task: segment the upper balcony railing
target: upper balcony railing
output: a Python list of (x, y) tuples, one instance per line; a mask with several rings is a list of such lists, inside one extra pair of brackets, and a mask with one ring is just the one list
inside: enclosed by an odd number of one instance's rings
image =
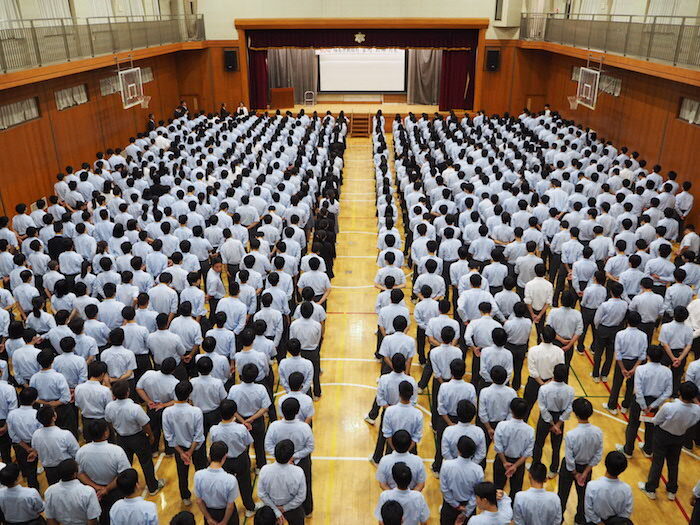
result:
[(569, 15), (558, 13), (522, 13), (520, 36), (526, 40), (536, 40), (557, 43), (599, 52), (605, 52), (692, 68), (700, 67), (700, 18), (696, 17), (612, 15), (573, 14)]
[(0, 71), (5, 72), (25, 69), (75, 60), (180, 42), (205, 40), (203, 15), (172, 15), (168, 16), (124, 16), (80, 18), (63, 18), (24, 20), (0, 20)]

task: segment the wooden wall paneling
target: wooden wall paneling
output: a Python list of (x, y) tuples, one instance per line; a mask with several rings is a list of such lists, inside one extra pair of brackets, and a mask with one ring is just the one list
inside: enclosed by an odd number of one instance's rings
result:
[(5, 152), (0, 157), (0, 193), (4, 213), (10, 216), (14, 214), (14, 206), (20, 202), (26, 202), (49, 194), (52, 190), (53, 181), (45, 175), (49, 172), (56, 173), (58, 169), (48, 113), (49, 109), (39, 84), (12, 90), (3, 96), (3, 103), (9, 103), (36, 96), (39, 101), (40, 118), (0, 131), (0, 151)]
[(510, 110), (510, 104), (516, 48), (512, 46), (502, 46), (498, 43), (492, 43), (486, 40), (486, 52), (490, 49), (500, 49), (500, 65), (499, 70), (494, 72), (488, 71), (483, 67), (477, 74), (482, 75), (482, 97), (480, 107), (475, 107), (476, 110), (483, 109), (489, 113), (497, 113), (502, 114)]
[(179, 52), (177, 58), (176, 67), (179, 91), (180, 96), (185, 95), (191, 95), (196, 96), (198, 102), (199, 108), (208, 111), (212, 110), (212, 92), (209, 61), (207, 49), (190, 51)]

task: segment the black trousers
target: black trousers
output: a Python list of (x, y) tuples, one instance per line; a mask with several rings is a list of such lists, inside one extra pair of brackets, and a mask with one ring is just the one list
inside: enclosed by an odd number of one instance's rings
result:
[(521, 386), (522, 374), (522, 369), (528, 348), (527, 343), (522, 345), (516, 345), (507, 343), (505, 348), (509, 350), (513, 356), (513, 373), (512, 388), (518, 392)]
[(264, 441), (265, 437), (265, 424), (264, 417), (260, 417), (253, 421), (250, 433), (254, 441), (253, 445), (254, 447), (256, 458), (256, 467), (260, 469), (267, 464), (265, 453)]
[(152, 452), (151, 447), (145, 432), (141, 431), (136, 434), (128, 436), (121, 436), (117, 434), (116, 442), (125, 452), (130, 463), (133, 463), (133, 456), (136, 455), (141, 466), (147, 486), (150, 492), (156, 491), (158, 487), (158, 482), (155, 476), (154, 468), (152, 458)]
[(27, 485), (32, 488), (39, 490), (39, 485), (37, 471), (38, 462), (35, 458), (32, 462), (28, 461), (28, 455), (24, 448), (19, 445), (14, 445), (15, 455), (16, 458), (23, 476), (27, 482)]
[(58, 465), (50, 467), (44, 466), (44, 471), (46, 478), (47, 484), (50, 486), (57, 483), (60, 479), (59, 468), (58, 470)]
[[(454, 525), (455, 521), (459, 516), (461, 512), (448, 503), (443, 498), (443, 502), (440, 511), (440, 525)], [(467, 502), (462, 502), (465, 504)], [(467, 521), (469, 518), (467, 516)]]
[(221, 413), (219, 408), (214, 410), (203, 414), (203, 427), (205, 439), (208, 435), (210, 428), (215, 425), (221, 422)]
[(69, 431), (76, 437), (76, 441), (79, 437), (78, 426), (77, 410), (74, 403), (69, 403), (56, 406), (55, 409), (57, 418), (56, 422), (56, 426)]
[(305, 515), (303, 505), (293, 509), (283, 512), (284, 517), (289, 525), (304, 525), (305, 521)]
[(146, 371), (153, 369), (153, 364), (151, 356), (148, 352), (147, 354), (139, 354), (135, 356), (137, 368), (134, 371), (134, 380), (136, 384)]
[(425, 346), (426, 340), (426, 334), (424, 328), (417, 327), (416, 338), (417, 347), (417, 351), (419, 359), (419, 364), (426, 364)]
[(311, 515), (313, 511), (313, 502), (312, 479), (312, 462), (310, 456), (306, 456), (299, 461), (298, 466), (301, 467), (304, 473), (306, 485), (306, 497), (302, 505), (305, 515)]
[[(678, 397), (682, 376), (684, 372), (687, 359), (687, 356), (683, 359), (678, 367), (672, 367), (672, 361), (664, 351), (661, 363), (671, 369), (672, 373), (673, 386), (672, 397)], [(681, 349), (670, 349), (675, 358), (680, 356), (683, 350)]]
[[(625, 379), (622, 374), (620, 368), (616, 363), (614, 372), (613, 381), (608, 402), (608, 407), (615, 409), (617, 407), (619, 395), (624, 380), (625, 383), (625, 393), (622, 404), (622, 408), (629, 409), (634, 395), (634, 376)], [(623, 359), (622, 363), (626, 371), (631, 370), (638, 361), (635, 359)]]
[(524, 396), (523, 397), (527, 405), (528, 409), (526, 414), (525, 421), (528, 421), (531, 411), (538, 398), (538, 393), (541, 386), (534, 378), (528, 377), (524, 392)]
[[(596, 339), (593, 368), (593, 377), (608, 376), (611, 368), (614, 356), (614, 342), (616, 334), (620, 331), (621, 326), (608, 326), (602, 325), (597, 328)], [(604, 362), (603, 355), (605, 356)]]
[[(629, 455), (633, 454), (635, 441), (637, 437), (637, 433), (640, 425), (641, 407), (634, 398), (630, 407), (628, 424), (626, 430), (626, 436), (624, 448), (625, 453)], [(652, 453), (652, 445), (655, 435), (655, 427), (651, 422), (645, 423), (644, 446), (644, 451), (647, 455)], [(645, 399), (647, 406), (656, 399), (648, 395)]]
[[(537, 340), (537, 342), (539, 345), (542, 341), (541, 335), (543, 328), (544, 330), (546, 320), (546, 316), (542, 316), (540, 320), (538, 322), (534, 323), (535, 325)], [(537, 315), (543, 310), (537, 310), (533, 309), (533, 312)]]
[[(226, 513), (226, 509), (214, 509), (207, 507), (207, 510), (213, 519), (217, 520), (219, 523), (224, 518)], [(227, 525), (239, 525), (239, 519), (237, 510), (234, 503), (234, 510), (231, 516), (227, 522), (226, 521)]]
[[(436, 437), (435, 456), (434, 461), (432, 465), (432, 470), (435, 472), (440, 472), (443, 460), (442, 452), (441, 447), (442, 439), (444, 432), (448, 426), (443, 417), (439, 415), (436, 421), (438, 426), (435, 430), (436, 432)], [(448, 416), (452, 422), (456, 423), (457, 420), (456, 416)]]
[[(562, 427), (562, 434), (555, 434), (550, 431), (550, 423), (545, 422), (540, 415), (536, 426), (535, 441), (532, 458), (532, 463), (541, 462), (544, 443), (549, 435), (552, 449), (551, 461), (549, 471), (555, 473), (559, 470), (560, 458), (560, 452), (563, 435), (564, 424)], [(555, 412), (551, 412), (553, 418), (553, 422), (558, 422), (560, 414)]]
[(313, 378), (312, 387), (313, 395), (317, 397), (321, 396), (320, 375), (320, 348), (316, 348), (315, 350), (302, 350), (300, 354), (303, 358), (307, 359), (312, 362), (313, 366)]
[(255, 510), (255, 504), (253, 498), (253, 492), (250, 473), (251, 463), (248, 450), (245, 450), (242, 454), (235, 458), (227, 458), (223, 466), (224, 470), (228, 473), (234, 475), (237, 479), (242, 501), (245, 508), (250, 511)]
[[(0, 457), (5, 464), (8, 464), (12, 462), (11, 454), (12, 444), (11, 438), (9, 437), (9, 433), (6, 429), (4, 434), (0, 435)], [(4, 420), (0, 420), (0, 427), (5, 426), (7, 422)]]
[(665, 431), (661, 428), (656, 428), (652, 448), (652, 462), (645, 488), (650, 492), (654, 492), (658, 487), (664, 463), (666, 463), (667, 471), (667, 477), (666, 488), (667, 492), (675, 494), (678, 489), (678, 467), (684, 436), (677, 436)]
[[(558, 495), (561, 503), (562, 513), (566, 510), (568, 500), (572, 485), (575, 487), (577, 495), (577, 506), (574, 521), (577, 525), (585, 523), (585, 495), (586, 487), (591, 478), (590, 472), (586, 480), (586, 484), (582, 487), (575, 482), (574, 473), (568, 470), (565, 463), (562, 463), (559, 473), (558, 488)], [(575, 464), (575, 472), (581, 473), (585, 470), (586, 465)]]
[[(162, 419), (163, 409), (154, 410), (148, 408), (147, 413), (150, 419), (149, 424), (154, 438), (154, 442), (151, 446), (151, 452), (155, 453), (159, 451), (161, 437), (162, 435)], [(173, 449), (167, 445), (167, 442), (164, 442), (166, 454), (173, 454)]]
[(577, 342), (577, 348), (580, 352), (584, 350), (584, 341), (589, 327), (590, 327), (592, 336), (592, 346), (595, 341), (596, 337), (596, 329), (593, 321), (595, 316), (596, 310), (591, 308), (581, 307), (581, 311), (583, 324), (583, 330)]
[[(190, 465), (185, 464), (179, 454), (176, 451), (175, 455), (177, 476), (180, 495), (183, 500), (191, 498), (191, 493), (189, 489), (189, 471)], [(191, 457), (191, 463), (194, 467), (196, 471), (206, 468), (207, 466), (206, 447), (203, 445), (194, 451)]]
[[(509, 495), (512, 500), (517, 492), (522, 490), (525, 468), (525, 462), (519, 466), (509, 481)], [(505, 468), (501, 460), (499, 455), (496, 455), (494, 462), (494, 483), (497, 489), (503, 490), (508, 480), (505, 473)], [(520, 458), (511, 458), (506, 456), (506, 458), (509, 462), (513, 463)]]
[(100, 499), (101, 514), (99, 520), (100, 525), (109, 525), (111, 522), (109, 515), (111, 509), (114, 504), (118, 501), (124, 498), (126, 495), (121, 491), (117, 487), (115, 489), (109, 492)]
[(651, 345), (653, 334), (657, 324), (657, 322), (643, 322), (638, 325), (638, 329), (645, 333), (647, 337), (647, 345)]
[(383, 425), (385, 410), (386, 409), (382, 408), (381, 413), (380, 423), (378, 429), (378, 434), (374, 452), (372, 457), (375, 463), (379, 463), (385, 452), (386, 447), (387, 449), (386, 439), (383, 435), (382, 429)]

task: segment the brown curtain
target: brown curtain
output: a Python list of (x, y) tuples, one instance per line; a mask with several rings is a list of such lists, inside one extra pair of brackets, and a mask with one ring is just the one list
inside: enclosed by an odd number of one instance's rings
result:
[(408, 49), (408, 73), (407, 98), (409, 104), (434, 105), (438, 104), (442, 54), (442, 50), (436, 49)]
[(294, 98), (296, 104), (302, 104), (305, 90), (316, 92), (318, 73), (317, 61), (315, 51), (310, 49), (270, 48), (268, 52), (269, 87), (274, 88), (290, 87), (294, 88)]

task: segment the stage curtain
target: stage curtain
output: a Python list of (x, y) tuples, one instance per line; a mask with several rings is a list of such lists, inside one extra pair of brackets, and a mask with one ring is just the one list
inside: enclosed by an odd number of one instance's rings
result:
[(276, 88), (293, 87), (295, 103), (302, 105), (305, 91), (311, 91), (316, 92), (318, 75), (316, 55), (314, 49), (302, 49), (276, 48), (268, 50), (269, 88)]
[(407, 98), (409, 104), (417, 104), (436, 105), (439, 97), (440, 75), (442, 63), (442, 50), (432, 49), (408, 49), (408, 71)]
[(268, 80), (267, 50), (259, 50), (249, 49), (249, 65), (250, 103), (251, 109), (265, 109), (268, 104), (268, 93), (269, 95)]
[(425, 48), (461, 50), (471, 49), (475, 51), (478, 40), (478, 30), (474, 29), (457, 30), (445, 29), (305, 29), (275, 30), (255, 30), (245, 31), (250, 43), (249, 47), (255, 49), (282, 48), (318, 48), (355, 47), (406, 48)]
[[(472, 80), (474, 72), (474, 59), (469, 57), (474, 54), (467, 51), (443, 51), (442, 58), (442, 69), (440, 81), (440, 86), (439, 109), (442, 111), (470, 108), (473, 103), (473, 84)], [(469, 94), (471, 90), (471, 99), (468, 99)]]

